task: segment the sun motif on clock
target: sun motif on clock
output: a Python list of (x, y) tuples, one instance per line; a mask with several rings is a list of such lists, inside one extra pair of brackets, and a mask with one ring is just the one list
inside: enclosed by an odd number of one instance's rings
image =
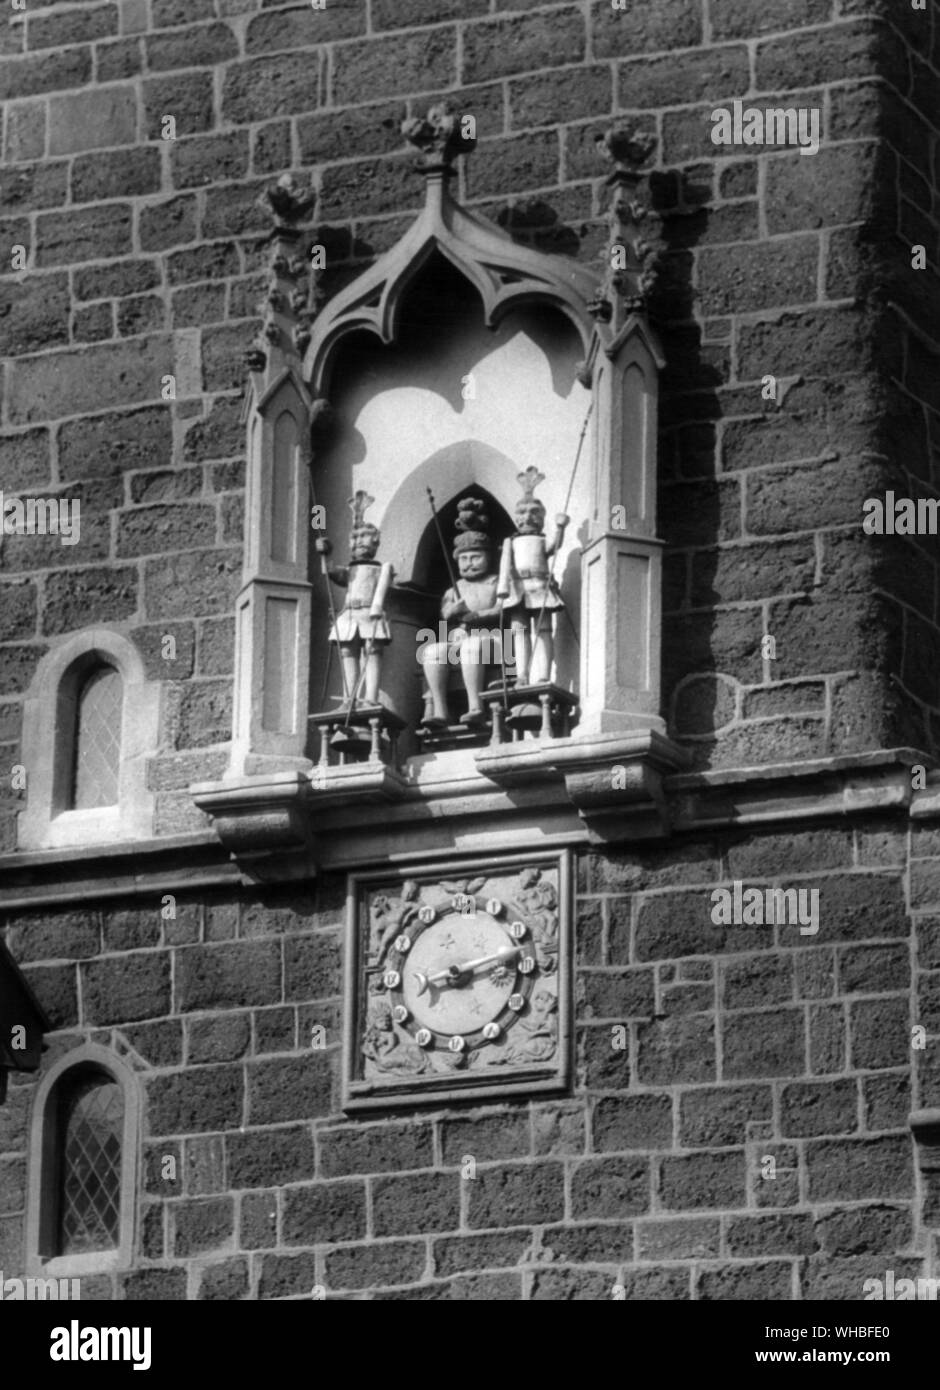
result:
[(513, 867), (462, 866), (458, 877), (413, 873), (392, 883), (365, 877), (354, 881), (351, 897), (356, 907), (349, 948), (346, 1108), (374, 1107), (426, 1095), (439, 1101), (441, 1090), (485, 1094), (502, 1093), (525, 1078), (525, 1089), (559, 1089), (567, 1080), (567, 861), (558, 854), (531, 858)]

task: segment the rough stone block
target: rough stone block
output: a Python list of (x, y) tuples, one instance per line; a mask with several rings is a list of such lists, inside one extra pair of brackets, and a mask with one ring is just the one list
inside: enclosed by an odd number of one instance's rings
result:
[(358, 1289), (416, 1283), (424, 1274), (427, 1262), (427, 1252), (423, 1241), (393, 1241), (372, 1245), (350, 1246), (328, 1253), (325, 1259), (326, 1283), (329, 1290)]
[(176, 142), (171, 150), (171, 168), (175, 188), (186, 189), (239, 178), (247, 172), (249, 160), (249, 132), (240, 130), (217, 136), (200, 137)]
[(160, 397), (162, 376), (173, 372), (173, 348), (170, 339), (163, 335), (57, 353), (41, 358), (21, 359), (13, 363), (9, 373), (8, 409), (12, 423), (24, 424), (153, 400)]
[(235, 1258), (206, 1266), (201, 1271), (197, 1298), (201, 1300), (224, 1301), (228, 1302), (247, 1298), (249, 1294), (249, 1274), (248, 1261), (244, 1259)]
[(910, 1196), (913, 1189), (913, 1151), (908, 1136), (891, 1136), (874, 1139), (819, 1140), (806, 1144), (806, 1157), (810, 1202), (856, 1201)]
[(854, 1080), (846, 1079), (832, 1082), (796, 1082), (782, 1087), (780, 1101), (781, 1110), (780, 1133), (788, 1138), (848, 1133), (858, 1129), (858, 1104), (857, 1087)]
[(702, 42), (702, 26), (700, 7), (691, 0), (636, 0), (623, 10), (614, 10), (608, 0), (594, 0), (591, 10), (593, 52), (596, 57), (614, 57), (695, 47)]
[(313, 1151), (309, 1127), (293, 1127), (228, 1134), (225, 1139), (229, 1182), (233, 1189), (264, 1187), (307, 1181), (313, 1176)]
[(187, 1274), (184, 1268), (161, 1269), (153, 1268), (136, 1271), (119, 1276), (123, 1298), (128, 1301), (184, 1301), (187, 1297)]
[(345, 1129), (322, 1130), (317, 1134), (321, 1174), (326, 1177), (342, 1176), (359, 1173), (382, 1173), (431, 1167), (433, 1163), (432, 1129), (427, 1123), (390, 1123)]
[(222, 100), (222, 115), (226, 122), (242, 124), (265, 120), (282, 115), (294, 117), (317, 107), (321, 102), (319, 95), (319, 55), (305, 52), (295, 52), (287, 56), (263, 57), (229, 65), (225, 73)]
[(908, 996), (853, 1002), (849, 1008), (850, 1024), (850, 1063), (855, 1068), (867, 1070), (905, 1065), (911, 1059), (911, 1020)]
[(177, 68), (211, 67), (237, 57), (239, 52), (237, 40), (230, 26), (222, 22), (203, 25), (194, 25), (170, 34), (149, 35), (145, 40), (148, 70), (152, 72), (168, 71)]
[[(358, 1182), (332, 1182), (299, 1188), (287, 1189), (284, 1194), (283, 1240), (285, 1244), (311, 1246), (366, 1239), (366, 1205), (365, 1184)], [(270, 1197), (265, 1201), (270, 1205)]]
[(116, 4), (104, 4), (90, 8), (70, 10), (61, 14), (29, 15), (27, 26), (27, 47), (31, 50), (72, 46), (118, 33), (118, 8)]
[(342, 941), (338, 932), (318, 933), (292, 938), (285, 943), (285, 995), (287, 999), (299, 1000), (326, 999), (340, 994), (342, 989)]
[(599, 1151), (637, 1150), (671, 1148), (673, 1140), (673, 1110), (671, 1096), (649, 1094), (645, 1095), (600, 1098), (594, 1107), (593, 1122), (594, 1149)]
[[(354, 105), (365, 92), (374, 98), (453, 87), (457, 79), (456, 26), (447, 26), (418, 33), (378, 38), (346, 44), (334, 51), (333, 102), (339, 105)], [(265, 116), (280, 114), (283, 108), (265, 110)], [(478, 80), (465, 71), (462, 78), (469, 82)], [(315, 104), (307, 100), (307, 110)], [(485, 73), (484, 78), (491, 78), (493, 73)]]
[(36, 635), (37, 619), (37, 589), (33, 582), (14, 581), (7, 583), (0, 583), (0, 642), (6, 642), (22, 640)]
[(726, 1230), (727, 1251), (731, 1256), (747, 1258), (765, 1255), (812, 1255), (816, 1248), (812, 1215), (808, 1213), (773, 1213), (769, 1215), (733, 1217), (728, 1220)]
[(773, 1098), (770, 1086), (735, 1087), (726, 1086), (719, 1088), (696, 1089), (683, 1093), (680, 1099), (679, 1135), (682, 1147), (726, 1145), (740, 1145), (747, 1136), (750, 1121), (771, 1120), (773, 1111)]
[(61, 91), (87, 84), (91, 78), (92, 60), (90, 47), (70, 47), (54, 53), (39, 53), (0, 60), (0, 101), (47, 92)]
[(250, 1015), (246, 1013), (234, 1013), (213, 1017), (191, 1019), (188, 1024), (187, 1060), (190, 1064), (199, 1063), (233, 1061), (244, 1057), (250, 1047), (251, 1032), (250, 1025)]
[[(613, 1218), (643, 1214), (650, 1209), (650, 1168), (648, 1159), (637, 1157), (606, 1157), (580, 1161), (573, 1165), (571, 1177), (571, 1212), (574, 1219)], [(550, 1214), (519, 1218), (540, 1221), (558, 1219)]]
[[(251, 55), (276, 51), (293, 52), (327, 41), (332, 42), (366, 33), (366, 11), (365, 0), (340, 0), (339, 4), (328, 6), (322, 11), (315, 9), (308, 4), (279, 9), (274, 13), (262, 13), (249, 21), (245, 39), (245, 52)], [(452, 17), (446, 14), (436, 14), (431, 17), (436, 20)]]
[(175, 120), (177, 137), (206, 131), (213, 126), (213, 85), (211, 72), (196, 72), (183, 75), (156, 77), (142, 84), (147, 138), (153, 140), (162, 139), (165, 117), (170, 116)]
[(681, 1211), (698, 1208), (710, 1208), (743, 1207), (746, 1203), (745, 1161), (743, 1152), (737, 1151), (732, 1153), (698, 1153), (686, 1156), (667, 1157), (661, 1160), (660, 1175), (660, 1200), (663, 1208)]
[(724, 1020), (723, 1035), (723, 1072), (729, 1078), (787, 1076), (800, 1075), (806, 1070), (803, 1010), (793, 1009), (774, 1010), (735, 1015)]
[(382, 1237), (400, 1235), (421, 1234), (429, 1230), (440, 1231), (455, 1230), (460, 1224), (461, 1186), (465, 1180), (471, 1185), (479, 1179), (464, 1180), (457, 1173), (419, 1173), (375, 1179), (373, 1183), (373, 1228), (376, 1236)]
[(174, 1252), (175, 1258), (183, 1258), (210, 1251), (223, 1249), (232, 1242), (234, 1234), (234, 1199), (230, 1197), (218, 1197), (173, 1204)]
[(682, 1083), (693, 1084), (716, 1080), (715, 1035), (714, 1018), (709, 1014), (675, 1016), (639, 1025), (637, 1073), (642, 1085), (649, 1086), (673, 1085)]
[(725, 1300), (738, 1301), (784, 1300), (790, 1298), (793, 1285), (793, 1262), (782, 1261), (753, 1263), (745, 1265), (732, 1265), (699, 1271), (696, 1286), (696, 1296), (699, 1301)]
[(49, 107), (49, 151), (51, 155), (68, 154), (114, 146), (133, 144), (136, 138), (137, 104), (133, 87), (115, 86), (95, 89), (66, 96), (52, 97)]
[(182, 1012), (203, 1009), (239, 1008), (244, 1006), (280, 1002), (280, 944), (276, 942), (247, 942), (183, 948), (176, 955), (176, 985), (178, 1009)]
[(526, 1156), (530, 1150), (529, 1117), (525, 1110), (485, 1115), (474, 1118), (446, 1119), (441, 1125), (441, 1141), (442, 1161), (445, 1167), (459, 1166), (467, 1155), (473, 1157), (478, 1164)]
[(80, 209), (42, 214), (37, 219), (35, 261), (38, 266), (65, 265), (123, 255), (132, 250), (132, 218), (129, 204), (109, 203)]
[(138, 576), (135, 569), (127, 567), (110, 567), (106, 569), (87, 569), (50, 575), (47, 579), (43, 612), (43, 631), (49, 635), (66, 633), (99, 622), (118, 622), (136, 613)]
[(336, 1054), (312, 1049), (302, 1057), (251, 1062), (247, 1067), (248, 1119), (250, 1124), (257, 1125), (324, 1116), (330, 1113), (334, 1078), (333, 1069)]
[(715, 1257), (720, 1253), (720, 1223), (718, 1218), (699, 1217), (645, 1219), (636, 1223), (638, 1259), (651, 1261), (658, 1260), (696, 1259)]
[(481, 1235), (447, 1237), (434, 1241), (433, 1250), (435, 1274), (445, 1277), (462, 1272), (488, 1268), (513, 1267), (522, 1262), (530, 1249), (531, 1236), (528, 1230), (522, 1229)]
[(170, 1012), (170, 956), (164, 952), (154, 951), (126, 956), (109, 957), (82, 966), (83, 1021), (90, 1024), (118, 1024), (166, 1015)]

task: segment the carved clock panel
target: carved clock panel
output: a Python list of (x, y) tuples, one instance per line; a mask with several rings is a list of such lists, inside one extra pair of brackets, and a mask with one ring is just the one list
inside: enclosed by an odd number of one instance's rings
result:
[(519, 858), (351, 877), (347, 978), (345, 1108), (349, 1110), (502, 1094), (564, 1089), (569, 1077), (570, 910), (568, 855), (540, 853)]

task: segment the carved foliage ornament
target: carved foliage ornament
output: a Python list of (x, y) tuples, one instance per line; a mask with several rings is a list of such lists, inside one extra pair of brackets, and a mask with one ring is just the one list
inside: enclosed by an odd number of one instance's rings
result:
[(442, 1090), (490, 1094), (516, 1086), (524, 1091), (560, 1087), (567, 1074), (567, 901), (564, 859), (555, 856), (507, 868), (485, 869), (465, 879), (419, 875), (399, 881), (360, 881), (355, 892), (356, 914), (350, 945), (350, 990), (352, 1001), (347, 1056), (347, 1109), (385, 1104), (426, 1095), (439, 1103)]

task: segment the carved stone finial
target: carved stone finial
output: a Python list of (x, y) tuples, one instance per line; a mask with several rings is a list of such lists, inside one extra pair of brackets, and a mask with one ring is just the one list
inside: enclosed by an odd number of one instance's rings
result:
[(614, 166), (612, 174), (627, 174), (639, 176), (639, 167), (647, 161), (654, 150), (656, 142), (655, 137), (635, 128), (628, 129), (616, 128), (597, 138), (597, 144), (600, 154)]
[(603, 285), (598, 295), (589, 307), (592, 314), (599, 322), (612, 324), (615, 332), (628, 313), (645, 311), (649, 294), (656, 280), (658, 251), (643, 240), (639, 224), (647, 217), (647, 209), (632, 197), (642, 177), (640, 166), (648, 160), (655, 147), (655, 137), (635, 129), (613, 129), (597, 139), (598, 152), (613, 167), (605, 182), (614, 190), (608, 216), (609, 232)]
[(314, 203), (316, 199), (316, 191), (309, 186), (303, 188), (291, 173), (281, 175), (277, 182), (266, 187), (261, 199), (279, 223), (291, 224), (299, 221)]
[(440, 104), (430, 108), (425, 118), (412, 118), (401, 123), (401, 128), (403, 136), (423, 154), (422, 170), (428, 172), (441, 169), (451, 172), (455, 158), (460, 154), (470, 152), (476, 145), (476, 139), (467, 123), (470, 118), (459, 115), (447, 104)]

